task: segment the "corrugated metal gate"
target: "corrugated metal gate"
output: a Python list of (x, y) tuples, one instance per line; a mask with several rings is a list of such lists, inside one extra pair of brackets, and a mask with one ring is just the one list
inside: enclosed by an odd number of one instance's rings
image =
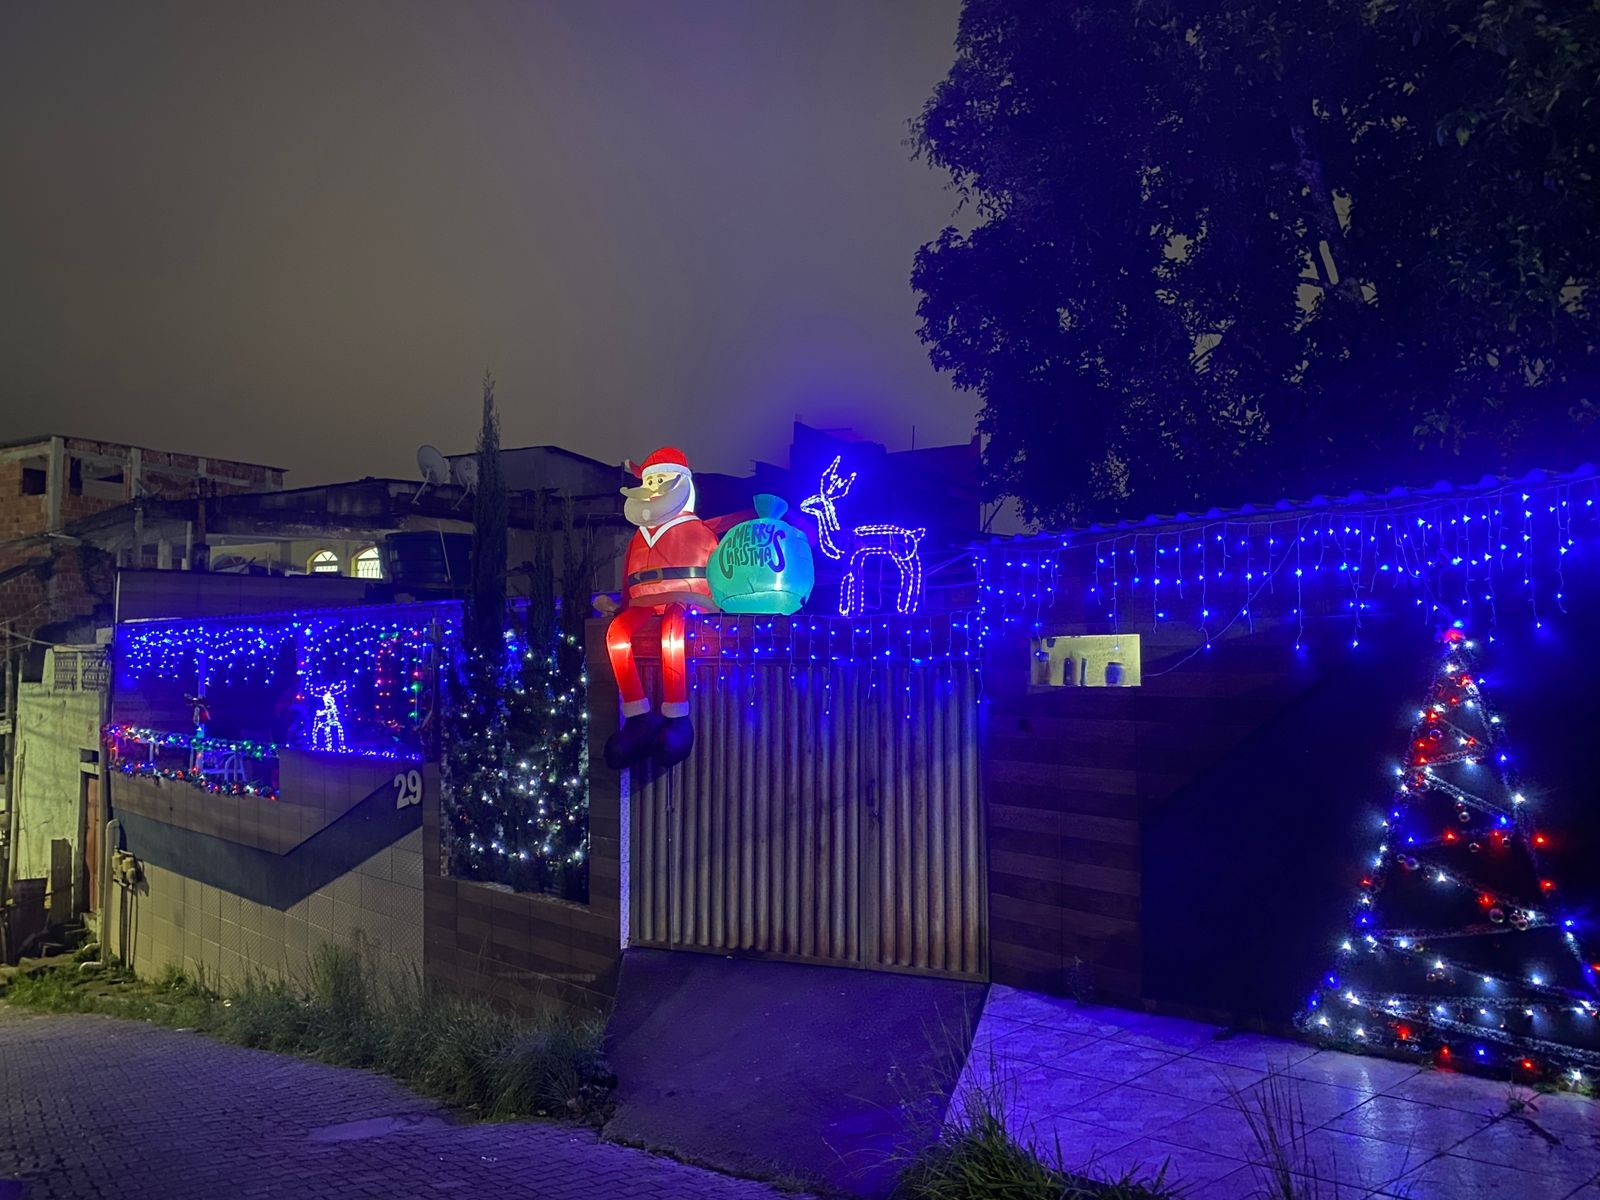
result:
[[(978, 681), (975, 665), (965, 659), (830, 665), (759, 658), (749, 662), (693, 661), (696, 746), (688, 763), (654, 779), (636, 770), (630, 800), (631, 942), (638, 945), (770, 957), (971, 978), (987, 977), (986, 892), (977, 741)], [(711, 618), (725, 638), (733, 620)]]

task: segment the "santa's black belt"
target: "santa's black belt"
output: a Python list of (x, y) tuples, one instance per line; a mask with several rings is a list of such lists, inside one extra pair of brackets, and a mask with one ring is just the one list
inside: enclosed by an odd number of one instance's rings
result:
[(626, 585), (631, 587), (640, 584), (659, 581), (701, 579), (707, 578), (707, 568), (695, 567), (672, 567), (668, 568), (649, 569), (631, 574), (626, 577)]

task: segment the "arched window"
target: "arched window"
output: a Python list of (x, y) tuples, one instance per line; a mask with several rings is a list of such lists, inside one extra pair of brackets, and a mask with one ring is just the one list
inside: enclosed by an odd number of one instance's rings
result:
[(323, 549), (313, 553), (308, 560), (308, 571), (313, 574), (339, 574), (341, 569), (338, 555), (331, 550)]
[(381, 560), (378, 548), (374, 546), (365, 549), (356, 554), (353, 560), (353, 573), (356, 578), (374, 580), (380, 580), (382, 576)]

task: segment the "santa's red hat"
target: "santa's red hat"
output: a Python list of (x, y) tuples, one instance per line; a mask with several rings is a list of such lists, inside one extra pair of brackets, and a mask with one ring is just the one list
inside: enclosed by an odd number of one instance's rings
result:
[(640, 464), (629, 464), (630, 471), (641, 478), (650, 473), (682, 475), (692, 475), (685, 455), (678, 448), (668, 446), (657, 449)]

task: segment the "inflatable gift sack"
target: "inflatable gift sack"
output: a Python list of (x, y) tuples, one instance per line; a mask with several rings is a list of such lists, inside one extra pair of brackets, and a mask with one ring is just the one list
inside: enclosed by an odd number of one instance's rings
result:
[(738, 614), (793, 614), (803, 606), (814, 584), (814, 569), (810, 546), (801, 531), (781, 520), (788, 506), (780, 497), (762, 493), (753, 498), (758, 517), (734, 526), (723, 535), (711, 560), (709, 574), (713, 599), (723, 612)]

